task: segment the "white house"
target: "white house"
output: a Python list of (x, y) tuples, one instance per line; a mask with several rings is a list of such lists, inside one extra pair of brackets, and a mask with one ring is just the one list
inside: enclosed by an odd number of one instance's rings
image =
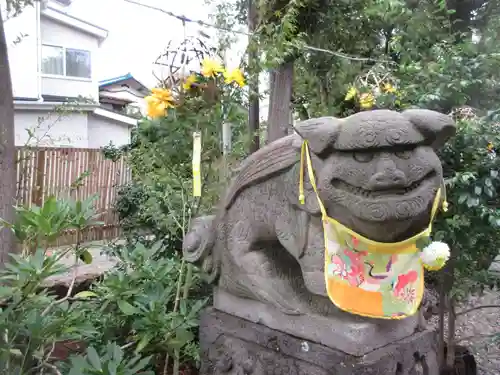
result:
[[(14, 96), (16, 145), (20, 146), (28, 144), (42, 146), (96, 148), (109, 144), (122, 145), (130, 142), (131, 129), (137, 125), (137, 119), (108, 107), (106, 103), (100, 104), (99, 83), (95, 73), (95, 66), (100, 63), (99, 58), (100, 47), (109, 34), (106, 30), (67, 13), (64, 9), (72, 0), (43, 0), (34, 2), (34, 6), (25, 8), (21, 14), (15, 17), (11, 17), (3, 12)], [(5, 8), (5, 0), (0, 0), (3, 11)]]
[(150, 90), (133, 76), (130, 72), (125, 75), (100, 81), (99, 84), (99, 99), (102, 108), (127, 114), (133, 116), (143, 116), (146, 112), (146, 104), (144, 97), (150, 94)]

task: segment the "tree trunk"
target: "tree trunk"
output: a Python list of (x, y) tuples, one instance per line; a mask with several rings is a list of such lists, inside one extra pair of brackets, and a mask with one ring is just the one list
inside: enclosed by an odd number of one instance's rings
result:
[(271, 74), (270, 85), (270, 97), (268, 119), (267, 138), (267, 142), (271, 142), (287, 135), (289, 126), (291, 109), (292, 90), (293, 80), (293, 75), (294, 67), (293, 62), (287, 62), (277, 67)]
[(447, 346), (446, 367), (449, 368), (454, 368), (455, 362), (455, 354), (456, 356), (455, 347), (455, 339), (456, 321), (455, 300), (454, 296), (449, 294), (448, 299), (448, 334), (447, 343), (446, 348)]
[(441, 369), (445, 367), (445, 363), (446, 359), (445, 354), (445, 335), (444, 337), (445, 329), (445, 325), (446, 301), (445, 278), (444, 271), (441, 271), (440, 274), (439, 299), (439, 317), (438, 340), (438, 362)]
[[(0, 10), (0, 218), (12, 223), (14, 212), (13, 208), (16, 184), (15, 163), (14, 128), (14, 115), (12, 87), (9, 66), (7, 47), (2, 16)], [(14, 251), (14, 245), (12, 232), (5, 228), (0, 230), (0, 267), (6, 262), (9, 253)]]
[(260, 121), (259, 104), (259, 82), (258, 49), (257, 45), (253, 40), (253, 34), (256, 28), (257, 22), (257, 12), (255, 0), (248, 0), (248, 18), (249, 40), (248, 65), (249, 65), (249, 80), (248, 84), (249, 92), (249, 105), (248, 128), (252, 140), (250, 144), (250, 154), (258, 150), (260, 146), (260, 142), (259, 125)]
[(456, 247), (453, 246), (447, 266), (448, 266), (445, 272), (445, 280), (444, 287), (446, 292), (447, 298), (448, 319), (447, 338), (447, 342), (446, 346), (447, 350), (447, 354), (445, 360), (445, 369), (453, 369), (455, 362), (455, 352), (456, 320), (455, 301), (455, 297), (452, 292), (455, 280), (455, 271)]

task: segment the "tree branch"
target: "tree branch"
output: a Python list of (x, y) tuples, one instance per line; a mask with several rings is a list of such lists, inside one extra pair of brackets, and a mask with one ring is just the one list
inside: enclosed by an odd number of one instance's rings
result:
[(456, 314), (456, 317), (458, 317), (469, 313), (473, 311), (482, 309), (491, 308), (500, 308), (500, 305), (480, 305), (482, 306), (478, 306), (465, 310), (461, 311)]
[(76, 281), (78, 270), (78, 258), (79, 257), (75, 256), (75, 261), (73, 267), (73, 274), (72, 279), (67, 291), (66, 295), (62, 298), (58, 300), (54, 301), (45, 308), (41, 315), (42, 317), (47, 315), (50, 310), (55, 306), (64, 302), (70, 299)]

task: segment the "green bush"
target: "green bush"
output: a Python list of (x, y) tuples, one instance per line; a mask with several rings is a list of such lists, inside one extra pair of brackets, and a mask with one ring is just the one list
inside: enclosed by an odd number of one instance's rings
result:
[(126, 360), (123, 350), (115, 343), (109, 343), (101, 355), (98, 354), (94, 347), (90, 347), (87, 351), (86, 356), (79, 356), (71, 358), (71, 369), (68, 375), (93, 375), (97, 374), (114, 375), (133, 375), (137, 374), (144, 375), (154, 375), (154, 372), (145, 370), (150, 363), (152, 357), (141, 358), (140, 356), (136, 356), (129, 360)]
[(500, 198), (499, 194), (500, 180), (500, 159), (494, 151), (494, 145), (500, 145), (500, 126), (489, 118), (480, 119), (476, 119), (457, 121), (457, 135), (452, 138), (440, 152), (440, 156), (443, 163), (444, 172), (447, 189), (447, 199), (450, 205), (448, 212), (439, 215), (434, 227), (435, 239), (442, 240), (449, 244), (456, 259), (455, 267), (457, 280), (461, 280), (460, 285), (465, 287), (469, 279), (474, 285), (474, 281), (486, 281), (487, 277), (486, 271), (494, 258), (498, 253), (498, 244), (500, 240)]
[[(90, 249), (80, 243), (59, 249), (48, 256), (48, 247), (69, 228), (82, 232), (90, 225), (95, 225), (91, 201), (60, 201), (50, 197), (42, 207), (18, 209), (15, 224), (5, 223), (28, 250), (22, 255), (11, 255), (11, 259), (0, 272), (0, 375), (27, 375), (39, 371), (87, 375), (99, 373), (101, 367), (111, 374), (147, 374), (161, 366), (167, 354), (186, 363), (197, 364), (198, 354), (195, 338), (197, 331), (197, 314), (207, 300), (198, 298), (199, 292), (189, 297), (189, 292), (198, 285), (199, 275), (190, 267), (185, 267), (177, 256), (164, 257), (165, 252), (161, 242), (149, 247), (137, 242), (133, 247), (115, 247), (109, 252), (118, 258), (118, 266), (93, 285), (92, 290), (74, 294), (75, 273), (60, 262), (63, 257), (71, 254), (76, 262), (80, 259), (91, 263)], [(86, 354), (62, 361), (52, 355), (57, 344), (65, 341), (78, 341), (88, 348)], [(49, 278), (71, 273), (73, 277), (66, 296), (57, 296), (49, 287)]]
[(137, 242), (133, 248), (115, 247), (114, 254), (119, 260), (118, 268), (110, 272), (85, 295), (89, 300), (84, 303), (88, 316), (98, 334), (92, 338), (91, 342), (95, 347), (107, 341), (113, 341), (135, 353), (154, 357), (157, 364), (167, 352), (174, 356), (174, 351), (179, 350), (184, 362), (196, 363), (198, 359), (197, 347), (194, 343), (198, 312), (206, 304), (206, 299), (189, 299), (186, 290), (196, 289), (199, 281), (198, 273), (195, 273), (185, 279), (180, 274), (181, 262), (177, 256), (166, 257), (160, 241), (149, 248)]
[(68, 247), (48, 257), (47, 250), (66, 230), (73, 229), (79, 234), (89, 226), (99, 224), (93, 220), (96, 216), (92, 206), (92, 199), (84, 201), (58, 200), (50, 196), (42, 207), (34, 206), (30, 208), (16, 207), (17, 214), (13, 223), (2, 222), (3, 226), (12, 230), (23, 250), (22, 255), (11, 254), (9, 263), (5, 264), (0, 274), (0, 373), (8, 375), (14, 374), (25, 375), (37, 369), (50, 369), (53, 365), (51, 355), (57, 342), (69, 340), (83, 340), (93, 334), (93, 329), (83, 317), (85, 313), (70, 302), (71, 289), (65, 297), (54, 296), (46, 287), (49, 278), (69, 272), (69, 268), (61, 265), (60, 260), (67, 255), (73, 255), (75, 262), (81, 259), (87, 262), (93, 261), (87, 248), (78, 242), (72, 247)]

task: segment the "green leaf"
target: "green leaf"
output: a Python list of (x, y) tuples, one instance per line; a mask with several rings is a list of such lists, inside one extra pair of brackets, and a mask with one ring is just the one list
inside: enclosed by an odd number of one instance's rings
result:
[(193, 317), (197, 315), (200, 310), (205, 306), (208, 301), (208, 298), (206, 298), (202, 300), (197, 300), (195, 304), (192, 307), (190, 312), (189, 317)]
[(498, 176), (498, 171), (496, 170), (491, 170), (490, 172), (490, 176), (493, 178), (497, 178)]
[(109, 375), (117, 375), (118, 367), (120, 364), (120, 362), (118, 361), (111, 361), (107, 363), (107, 370), (106, 374)]
[(142, 337), (142, 338), (139, 342), (135, 350), (136, 355), (137, 354), (141, 352), (150, 342), (152, 340), (152, 336), (147, 334), (146, 335)]
[(149, 356), (140, 360), (134, 367), (130, 368), (130, 372), (131, 374), (135, 374), (140, 371), (142, 370), (148, 365), (152, 358), (153, 357)]
[(93, 258), (91, 254), (88, 250), (86, 250), (82, 252), (79, 257), (85, 264), (91, 264), (93, 259)]
[(1, 299), (12, 296), (14, 289), (9, 287), (1, 286), (0, 287), (0, 299)]
[(491, 199), (494, 195), (494, 191), (490, 188), (486, 188), (485, 191), (485, 192)]
[(179, 341), (180, 343), (184, 343), (181, 345), (183, 346), (188, 343), (194, 339), (194, 336), (192, 332), (184, 328), (177, 328), (175, 332), (175, 339)]
[(181, 315), (186, 316), (188, 314), (187, 309), (187, 304), (185, 299), (180, 300), (179, 309)]
[(102, 371), (102, 365), (99, 356), (96, 351), (93, 347), (89, 347), (87, 350), (87, 358), (92, 366), (94, 367), (94, 369)]
[(113, 357), (116, 362), (121, 362), (123, 359), (123, 351), (120, 347), (120, 346), (115, 343), (112, 346), (111, 350), (113, 353)]
[(179, 340), (175, 339), (170, 339), (172, 340), (168, 340), (167, 345), (168, 349), (172, 351), (180, 350), (185, 344), (185, 343)]
[(138, 312), (138, 310), (133, 306), (129, 303), (123, 300), (120, 300), (118, 302), (117, 301), (118, 307), (123, 314), (129, 316), (134, 314)]
[(474, 189), (475, 194), (477, 195), (481, 195), (482, 191), (482, 188), (480, 186), (476, 186)]
[(23, 352), (22, 354), (21, 350), (17, 349), (10, 349), (9, 351), (11, 355), (15, 356), (16, 357), (23, 357)]
[(87, 298), (97, 297), (99, 296), (95, 293), (90, 291), (83, 291), (78, 293), (73, 297), (76, 298), (84, 299)]
[(55, 196), (50, 196), (44, 203), (41, 211), (41, 215), (45, 217), (49, 217), (51, 214), (55, 214), (57, 210), (57, 200)]
[(480, 199), (476, 198), (469, 197), (467, 201), (467, 205), (470, 209), (470, 207), (475, 207), (479, 205), (479, 200)]
[(84, 359), (80, 356), (76, 357), (72, 357), (71, 360), (71, 369), (68, 375), (81, 375), (84, 373), (82, 372), (87, 366), (87, 364)]

